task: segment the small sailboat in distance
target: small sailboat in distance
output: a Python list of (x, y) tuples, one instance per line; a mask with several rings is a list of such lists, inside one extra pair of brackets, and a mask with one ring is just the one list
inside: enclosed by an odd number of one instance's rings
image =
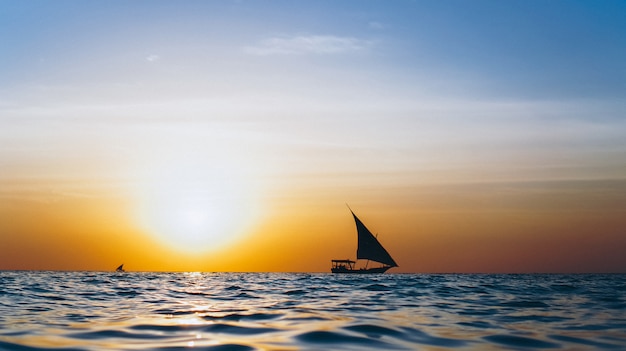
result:
[(122, 264), (116, 268), (115, 272), (125, 272), (124, 267), (123, 269), (124, 264)]
[(348, 259), (344, 260), (332, 260), (332, 264), (331, 273), (363, 274), (382, 273), (393, 267), (398, 267), (396, 262), (376, 238), (354, 213), (348, 206), (353, 216), (356, 224), (358, 238), (357, 253), (357, 260), (361, 259), (365, 259), (369, 261), (373, 261), (383, 264), (379, 267), (367, 268), (367, 263), (365, 268), (353, 268), (356, 262)]

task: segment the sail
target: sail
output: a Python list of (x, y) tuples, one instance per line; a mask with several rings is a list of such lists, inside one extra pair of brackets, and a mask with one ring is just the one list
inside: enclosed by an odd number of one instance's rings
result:
[(357, 259), (367, 259), (388, 265), (394, 267), (398, 266), (390, 255), (377, 239), (366, 227), (355, 214), (351, 211), (356, 223), (358, 238)]

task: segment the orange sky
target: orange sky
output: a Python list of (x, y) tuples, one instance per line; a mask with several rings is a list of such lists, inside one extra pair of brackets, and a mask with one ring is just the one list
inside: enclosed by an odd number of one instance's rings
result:
[(346, 202), (377, 237), (400, 265), (389, 272), (626, 272), (626, 70), (624, 2), (519, 2), (507, 7), (498, 2), (401, 1), (395, 2), (202, 2), (91, 2), (71, 1), (57, 2), (2, 1), (0, 9), (0, 269), (112, 270), (122, 262), (129, 271), (329, 271), (331, 259), (356, 258), (356, 229)]
[[(625, 204), (621, 202), (626, 182), (588, 182), (583, 187), (575, 181), (564, 184), (478, 184), (460, 185), (448, 184), (425, 187), (365, 190), (351, 205), (357, 214), (379, 238), (399, 264), (392, 272), (621, 272), (626, 263), (623, 253), (626, 245), (623, 231), (626, 227)], [(13, 269), (109, 270), (123, 262), (129, 270), (150, 271), (328, 271), (330, 260), (336, 258), (355, 258), (356, 230), (348, 209), (338, 198), (342, 194), (324, 193), (311, 189), (275, 199), (254, 225), (228, 246), (214, 250), (210, 248), (188, 250), (176, 249), (138, 228), (130, 216), (129, 201), (109, 193), (91, 197), (50, 199), (46, 201), (20, 199), (4, 200), (0, 206), (2, 239), (0, 250), (0, 268)]]

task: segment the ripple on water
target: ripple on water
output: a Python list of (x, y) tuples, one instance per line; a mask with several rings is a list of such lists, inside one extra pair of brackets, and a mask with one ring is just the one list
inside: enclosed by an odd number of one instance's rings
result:
[(464, 340), (443, 337), (433, 336), (428, 333), (422, 331), (414, 328), (404, 327), (402, 328), (405, 332), (405, 336), (406, 340), (414, 342), (420, 344), (436, 346), (445, 347), (449, 348), (466, 346), (468, 342)]
[(551, 307), (546, 303), (541, 301), (533, 300), (519, 300), (517, 301), (506, 302), (501, 305), (505, 307), (524, 308), (546, 308)]
[(499, 344), (513, 347), (536, 348), (540, 349), (549, 348), (559, 348), (560, 344), (553, 343), (533, 338), (517, 336), (513, 335), (499, 334), (501, 335), (494, 335), (486, 336), (482, 339), (495, 343)]
[(302, 289), (296, 289), (292, 290), (289, 290), (284, 292), (285, 295), (293, 296), (294, 295), (302, 295), (307, 294), (307, 291)]
[(178, 310), (171, 308), (158, 308), (160, 309), (156, 309), (152, 310), (153, 313), (158, 314), (174, 316), (179, 316), (192, 315), (196, 313), (198, 311), (190, 310)]
[(27, 346), (15, 343), (0, 341), (0, 351), (86, 351), (89, 349), (79, 348), (67, 348), (63, 347), (59, 348), (52, 348), (42, 347), (44, 348)]
[(357, 324), (343, 327), (343, 329), (353, 332), (363, 334), (371, 338), (379, 338), (384, 336), (388, 336), (393, 337), (402, 338), (404, 334), (403, 332), (395, 329), (369, 324)]
[(187, 332), (200, 331), (204, 329), (206, 325), (200, 324), (177, 324), (173, 325), (157, 324), (139, 324), (128, 327), (129, 329), (141, 331), (153, 331), (161, 333), (168, 333), (173, 334), (181, 332)]
[(280, 318), (284, 316), (284, 314), (276, 313), (257, 313), (247, 314), (234, 313), (230, 314), (226, 314), (221, 316), (209, 315), (203, 317), (204, 319), (211, 320), (239, 321), (241, 320), (246, 321), (257, 321), (272, 320)]
[(591, 346), (595, 348), (602, 349), (622, 349), (622, 346), (610, 343), (603, 342), (585, 339), (576, 337), (561, 335), (550, 335), (549, 337), (555, 340), (570, 343)]
[(359, 345), (378, 348), (381, 349), (397, 349), (402, 347), (381, 341), (374, 338), (355, 336), (349, 335), (345, 333), (328, 331), (312, 331), (297, 335), (297, 339), (301, 342), (311, 345), (319, 345), (315, 348), (329, 349), (333, 349), (333, 347), (352, 345)]
[(470, 322), (462, 322), (456, 323), (459, 325), (465, 327), (470, 327), (482, 329), (494, 329), (498, 328), (497, 326), (488, 322), (484, 321), (474, 321)]
[(182, 346), (175, 346), (154, 348), (153, 350), (164, 351), (218, 351), (247, 351), (256, 350), (255, 348), (250, 346), (237, 344), (220, 344), (222, 345), (204, 346), (195, 346), (197, 345), (189, 346), (190, 345)]
[(389, 286), (382, 284), (371, 284), (363, 287), (364, 290), (371, 291), (389, 291), (391, 288)]
[[(137, 325), (130, 327), (130, 329), (144, 331), (153, 331), (165, 334), (176, 334), (182, 332), (196, 332), (217, 333), (237, 335), (251, 335), (276, 332), (280, 329), (265, 327), (250, 327), (241, 325), (225, 323), (213, 323), (211, 324), (171, 325), (145, 324)], [(135, 334), (129, 334), (130, 337)]]
[(281, 331), (279, 329), (266, 327), (253, 327), (241, 326), (233, 324), (221, 323), (217, 323), (215, 324), (210, 324), (204, 327), (203, 330), (204, 331), (212, 333), (221, 333), (239, 335), (249, 335), (269, 333)]
[(133, 333), (122, 330), (98, 330), (100, 331), (95, 331), (75, 333), (68, 335), (74, 338), (80, 339), (97, 340), (104, 340), (113, 338), (132, 339), (150, 339), (148, 340), (163, 338), (161, 339), (168, 338), (168, 336), (166, 336), (155, 334), (137, 333)]

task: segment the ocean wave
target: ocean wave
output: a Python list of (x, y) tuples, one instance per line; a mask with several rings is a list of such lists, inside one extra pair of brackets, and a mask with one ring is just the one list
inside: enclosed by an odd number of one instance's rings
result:
[(468, 350), (499, 349), (526, 350), (569, 350), (626, 349), (626, 318), (624, 314), (626, 275), (467, 275), (389, 274), (370, 276), (349, 276), (326, 274), (221, 273), (192, 275), (181, 273), (15, 272), (0, 272), (0, 350), (207, 350), (381, 350), (447, 349)]

